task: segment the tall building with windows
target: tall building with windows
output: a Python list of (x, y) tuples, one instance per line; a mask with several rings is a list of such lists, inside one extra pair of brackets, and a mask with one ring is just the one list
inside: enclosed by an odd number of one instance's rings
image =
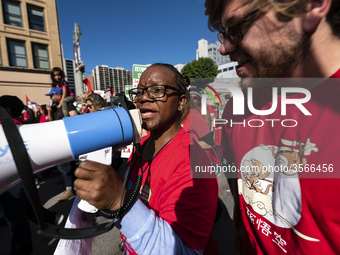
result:
[(179, 64), (174, 65), (175, 68), (180, 72), (181, 72), (182, 68), (186, 65), (184, 64), (179, 63)]
[(208, 44), (208, 41), (204, 39), (202, 39), (198, 41), (198, 48), (196, 51), (196, 60), (201, 57), (207, 58), (211, 58), (217, 66), (219, 66), (230, 62), (230, 60), (229, 56), (223, 56), (221, 55), (219, 50), (221, 45), (219, 41), (218, 41), (215, 43)]
[(66, 79), (69, 84), (70, 89), (74, 91), (75, 93), (75, 73), (76, 75), (75, 68), (75, 61), (71, 59), (64, 59), (64, 70), (66, 78)]
[(236, 66), (239, 64), (236, 62), (231, 62), (218, 66), (218, 76), (217, 74), (216, 78), (238, 78), (236, 71)]
[(103, 66), (97, 66), (92, 70), (94, 85), (94, 89), (97, 90), (104, 90), (104, 92), (107, 88), (112, 87), (114, 95), (117, 93), (126, 91), (125, 90), (125, 85), (132, 85), (132, 71), (124, 70), (125, 69), (120, 67), (114, 68), (112, 68), (105, 65), (101, 65)]
[(50, 91), (51, 84), (50, 71), (53, 67), (63, 67), (57, 8), (57, 0), (0, 0), (0, 95), (17, 95), (24, 103), (26, 94), (31, 101), (41, 103), (46, 103), (50, 100), (44, 95)]

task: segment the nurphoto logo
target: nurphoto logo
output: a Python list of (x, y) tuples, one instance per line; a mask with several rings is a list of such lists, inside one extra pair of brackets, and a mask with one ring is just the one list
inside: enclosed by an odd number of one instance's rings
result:
[[(304, 105), (311, 99), (311, 93), (308, 89), (301, 87), (282, 87), (266, 86), (271, 90), (270, 94), (271, 98), (271, 107), (268, 109), (256, 109), (257, 90), (256, 87), (249, 87), (242, 91), (237, 84), (230, 82), (221, 82), (216, 79), (212, 83), (207, 84), (196, 79), (192, 84), (195, 86), (191, 86), (198, 89), (201, 91), (201, 111), (202, 115), (207, 114), (207, 105), (208, 103), (217, 105), (220, 104), (220, 110), (223, 111), (226, 103), (221, 100), (227, 92), (232, 98), (232, 104), (230, 104), (226, 107), (232, 107), (233, 116), (238, 119), (223, 119), (221, 114), (216, 118), (214, 118), (212, 123), (214, 128), (219, 125), (223, 125), (227, 124), (231, 126), (236, 125), (240, 125), (252, 127), (261, 127), (267, 124), (274, 128), (276, 124), (285, 127), (294, 127), (298, 125), (298, 121), (294, 119), (276, 118), (270, 118), (266, 119), (262, 118), (253, 118), (257, 116), (268, 116), (272, 114), (280, 107), (280, 115), (283, 117), (287, 115), (287, 107), (295, 107), (305, 115), (312, 115)], [(248, 112), (253, 113), (252, 119), (244, 119), (240, 121), (240, 116), (244, 116)], [(290, 95), (298, 95), (298, 97), (293, 97)]]

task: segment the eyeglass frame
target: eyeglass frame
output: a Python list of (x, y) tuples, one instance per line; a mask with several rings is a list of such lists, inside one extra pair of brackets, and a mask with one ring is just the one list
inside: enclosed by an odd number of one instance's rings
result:
[(89, 105), (90, 104), (86, 104), (86, 108), (88, 109), (92, 109), (93, 106), (94, 108), (93, 104)]
[[(236, 41), (233, 39), (228, 30), (231, 30), (227, 28), (229, 27), (223, 28), (221, 26), (221, 30), (217, 35), (217, 37), (220, 43), (223, 44), (224, 40), (227, 39), (232, 45), (236, 45), (240, 43), (244, 38), (244, 35), (240, 27), (243, 24), (250, 21), (251, 20), (246, 20), (253, 15), (257, 13), (264, 7), (270, 3), (265, 3), (259, 7), (254, 9), (247, 14), (239, 24), (231, 26), (236, 28), (239, 35), (240, 35), (240, 39), (239, 39)], [(223, 40), (221, 40), (220, 36), (222, 36)]]
[[(150, 86), (146, 88), (134, 88), (129, 90), (129, 96), (130, 100), (135, 101), (140, 101), (143, 96), (145, 91), (146, 91), (149, 98), (149, 99), (153, 99), (162, 98), (166, 95), (166, 91), (167, 89), (171, 89), (180, 92), (181, 94), (185, 94), (182, 89), (167, 85), (164, 85), (157, 84)], [(157, 87), (155, 86), (163, 86), (164, 88), (164, 95), (160, 97), (151, 97), (150, 95), (149, 88), (153, 87)], [(142, 91), (140, 98), (138, 100), (137, 98), (133, 99), (131, 95), (131, 91), (137, 91), (137, 89), (141, 89)]]

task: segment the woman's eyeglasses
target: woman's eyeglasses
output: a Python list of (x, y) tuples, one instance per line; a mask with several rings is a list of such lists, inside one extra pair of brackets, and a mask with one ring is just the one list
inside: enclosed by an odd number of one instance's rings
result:
[(145, 91), (146, 91), (149, 98), (152, 99), (163, 98), (166, 94), (166, 90), (169, 89), (174, 90), (181, 93), (182, 94), (184, 94), (183, 90), (172, 86), (166, 85), (155, 85), (145, 88), (136, 88), (129, 90), (129, 96), (132, 102), (133, 101), (137, 101), (141, 100), (142, 97)]

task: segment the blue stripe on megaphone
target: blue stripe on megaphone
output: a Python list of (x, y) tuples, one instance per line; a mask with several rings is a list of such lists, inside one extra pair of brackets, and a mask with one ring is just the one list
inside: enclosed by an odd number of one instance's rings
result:
[(124, 108), (121, 107), (112, 109), (81, 115), (69, 117), (63, 119), (67, 133), (72, 153), (73, 158), (77, 159), (79, 155), (112, 146), (118, 146), (130, 144), (133, 140), (133, 125), (127, 111)]

